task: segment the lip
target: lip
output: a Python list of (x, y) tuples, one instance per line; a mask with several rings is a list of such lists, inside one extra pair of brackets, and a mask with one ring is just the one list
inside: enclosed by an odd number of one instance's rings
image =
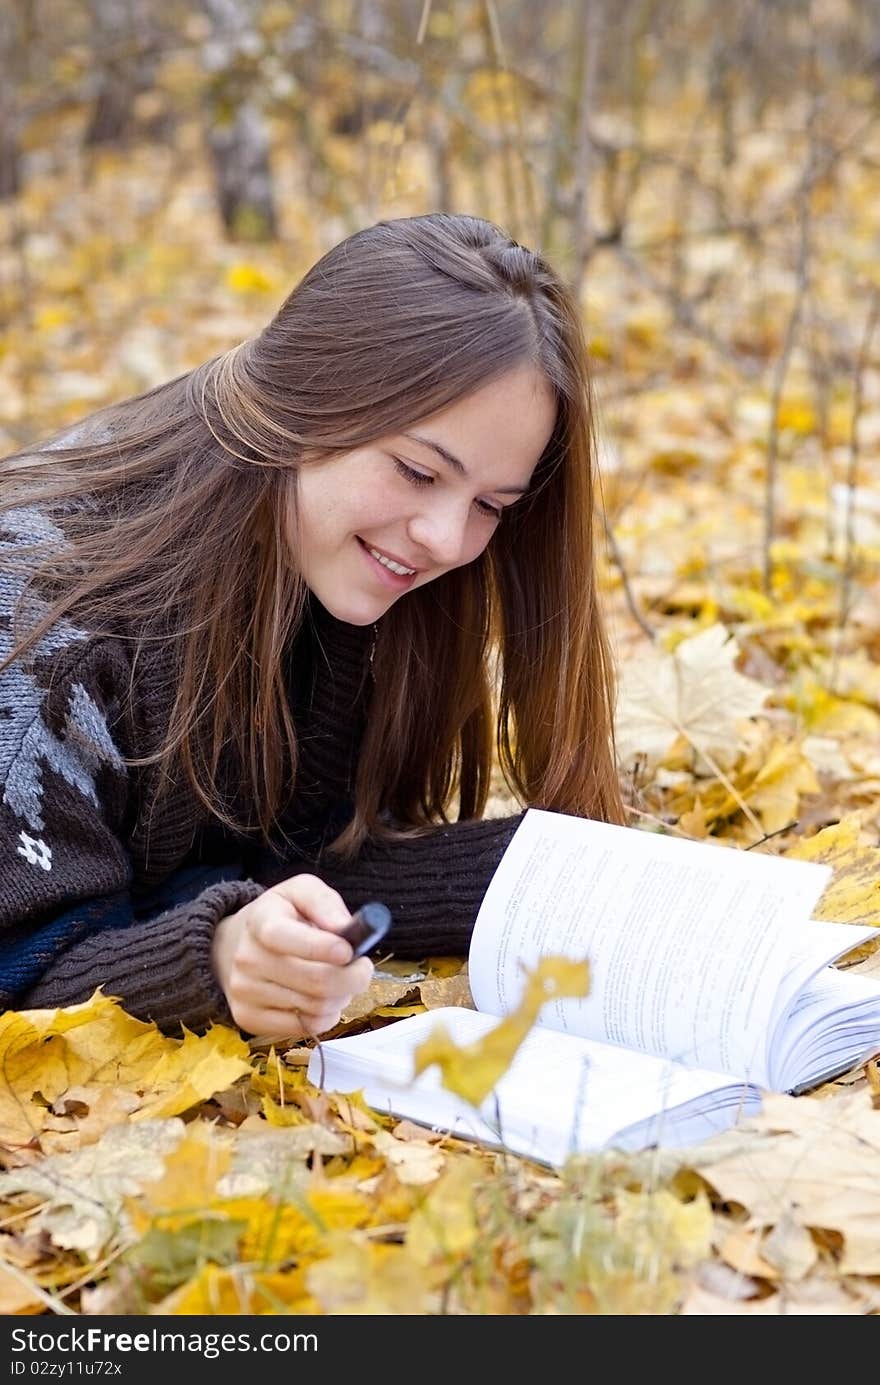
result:
[(357, 536), (359, 541), (365, 548), (372, 547), (384, 557), (405, 567), (414, 569), (414, 575), (426, 570), (407, 560), (393, 553), (386, 550), (380, 549), (375, 545), (367, 545), (363, 539)]
[[(358, 545), (371, 569), (373, 576), (387, 588), (398, 593), (405, 591), (412, 585), (419, 574), (419, 570), (405, 576), (395, 573), (374, 559), (370, 553), (364, 541), (358, 537)], [(376, 549), (384, 555), (384, 550)]]

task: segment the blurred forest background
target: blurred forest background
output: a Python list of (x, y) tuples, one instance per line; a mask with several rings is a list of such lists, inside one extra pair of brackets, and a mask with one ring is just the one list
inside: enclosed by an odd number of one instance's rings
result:
[[(580, 295), (592, 358), (607, 512), (607, 589), (621, 660), (649, 637), (670, 652), (682, 638), (719, 622), (738, 637), (738, 669), (760, 679), (786, 735), (787, 799), (764, 818), (741, 808), (752, 780), (724, 786), (704, 759), (660, 766), (674, 739), (622, 728), (633, 803), (678, 821), (706, 797), (690, 795), (691, 770), (703, 769), (721, 800), (718, 813), (683, 820), (696, 835), (743, 830), (749, 841), (803, 818), (801, 796), (818, 791), (817, 772), (860, 809), (876, 801), (880, 763), (865, 747), (880, 739), (880, 619), (878, 613), (880, 390), (880, 224), (880, 5), (852, 0), (614, 0), (208, 0), (183, 6), (171, 0), (7, 0), (0, 13), (0, 312), (0, 450), (8, 451), (108, 401), (149, 388), (258, 331), (305, 269), (332, 243), (378, 218), (446, 208), (486, 215), (550, 257)], [(723, 717), (699, 748), (732, 764), (746, 749)], [(812, 827), (840, 816), (840, 797), (814, 814)], [(793, 763), (792, 736), (808, 737), (807, 758)], [(695, 750), (681, 706), (674, 727)]]
[[(835, 874), (817, 916), (880, 924), (880, 0), (287, 0), (2, 0), (0, 29), (0, 454), (11, 451), (106, 403), (150, 388), (256, 333), (316, 257), (346, 235), (381, 218), (447, 209), (486, 215), (551, 259), (579, 295), (592, 360), (605, 510), (602, 579), (619, 666), (618, 746), (628, 805), (635, 825), (830, 862)], [(11, 1128), (27, 1114), (13, 1160), (35, 1164), (34, 1180), (5, 1185), (0, 1304), (6, 1312), (128, 1312), (143, 1299), (164, 1312), (337, 1311), (377, 1312), (878, 1313), (876, 1130), (880, 1100), (876, 1062), (818, 1091), (822, 1100), (851, 1092), (863, 1105), (823, 1108), (810, 1101), (775, 1108), (739, 1162), (695, 1172), (599, 1163), (561, 1182), (431, 1149), (414, 1129), (376, 1132), (348, 1102), (338, 1106), (339, 1142), (302, 1076), (302, 1054), (268, 1060), (219, 1064), (157, 1104), (138, 1075), (65, 1096), (34, 1064), (4, 1107)], [(316, 1196), (330, 1227), (394, 1226), (394, 1244), (360, 1231), (321, 1238), (286, 1206), (283, 1234), (259, 1231), (269, 1203), (235, 1221), (207, 1149), (247, 1114), (251, 1124), (292, 1127), (302, 1168), (314, 1152)], [(192, 1113), (196, 1095), (206, 1103), (151, 1207), (211, 1206), (211, 1240), (171, 1236), (186, 1220), (152, 1225), (131, 1174), (146, 1158), (133, 1112)], [(419, 987), (393, 963), (337, 1032), (466, 999), (457, 959), (427, 959)], [(492, 1216), (470, 1210), (474, 1178), (484, 1179)], [(118, 1051), (97, 1006), (95, 1052)], [(880, 954), (868, 946), (847, 963), (876, 973)], [(453, 1227), (455, 1246), (436, 1246), (436, 1227)], [(512, 810), (502, 782), (488, 811)], [(349, 1161), (352, 1129), (369, 1153)], [(168, 1039), (190, 1081), (196, 1065)]]

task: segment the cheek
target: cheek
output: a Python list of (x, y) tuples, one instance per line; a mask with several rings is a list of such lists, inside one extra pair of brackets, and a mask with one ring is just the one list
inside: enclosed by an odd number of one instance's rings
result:
[(497, 526), (487, 523), (480, 525), (482, 532), (477, 532), (474, 537), (472, 545), (468, 548), (472, 548), (466, 561), (473, 561), (482, 554), (489, 545), (493, 536), (497, 529)]
[(299, 508), (302, 532), (308, 541), (322, 545), (333, 544), (348, 532), (354, 522), (356, 506), (352, 496), (346, 493), (345, 489), (333, 488), (326, 485), (306, 485), (300, 490)]

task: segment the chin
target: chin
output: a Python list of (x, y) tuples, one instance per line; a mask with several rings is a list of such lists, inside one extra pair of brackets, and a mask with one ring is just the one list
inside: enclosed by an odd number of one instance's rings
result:
[(314, 594), (328, 613), (336, 619), (344, 623), (362, 627), (371, 625), (384, 614), (391, 602), (370, 602), (366, 600), (358, 600), (314, 590)]

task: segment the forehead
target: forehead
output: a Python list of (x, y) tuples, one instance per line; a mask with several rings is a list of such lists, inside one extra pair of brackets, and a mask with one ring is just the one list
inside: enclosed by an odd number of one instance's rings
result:
[(405, 431), (408, 436), (439, 444), (461, 463), (467, 474), (481, 478), (497, 473), (496, 479), (514, 481), (530, 474), (550, 439), (556, 416), (555, 394), (546, 376), (533, 365), (517, 367), (435, 413), (417, 421)]

